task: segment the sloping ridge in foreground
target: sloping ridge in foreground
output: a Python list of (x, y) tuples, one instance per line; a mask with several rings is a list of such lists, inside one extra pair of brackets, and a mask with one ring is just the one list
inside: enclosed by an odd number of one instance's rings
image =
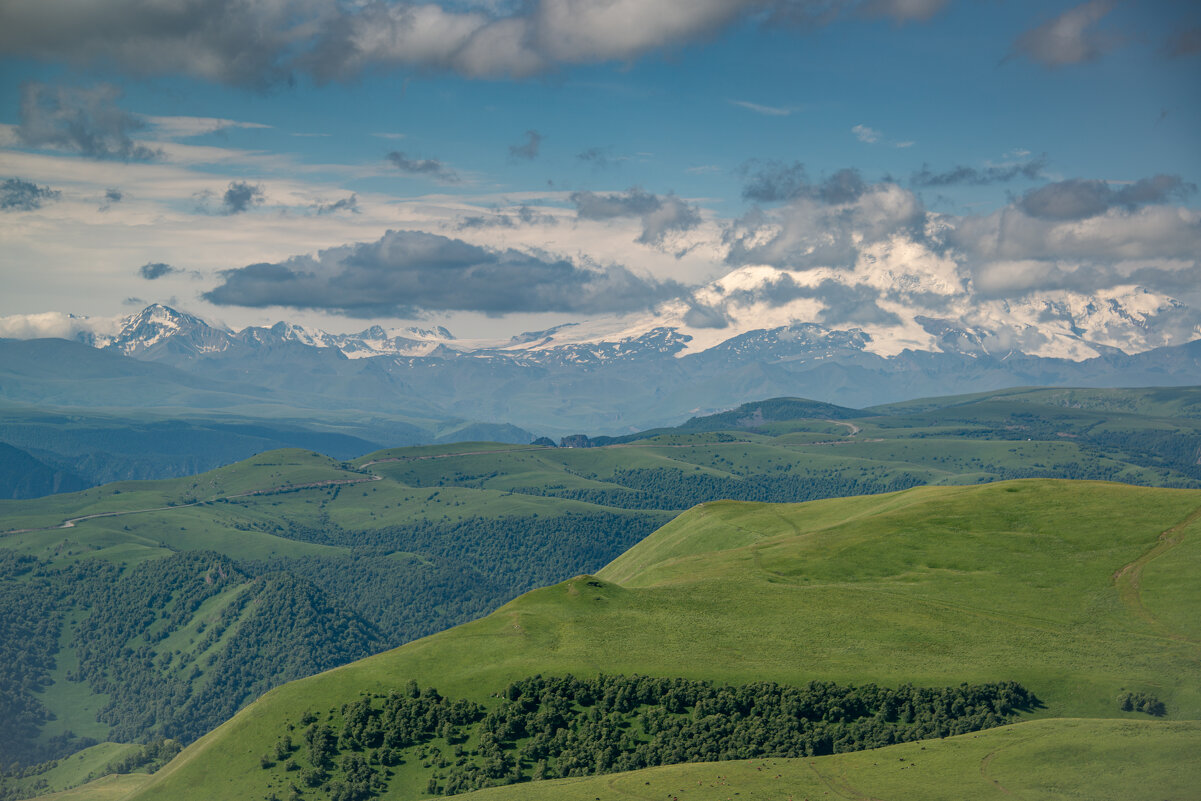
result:
[[(1201, 558), (1201, 493), (1090, 482), (1026, 480), (975, 487), (927, 487), (886, 495), (782, 505), (715, 502), (688, 511), (599, 572), (526, 594), (488, 616), (371, 658), (277, 688), (190, 747), (131, 797), (137, 799), (253, 799), (288, 796), (288, 784), (259, 760), (307, 710), (335, 710), (367, 693), (402, 692), (409, 681), (488, 706), (510, 681), (534, 675), (642, 674), (742, 684), (764, 680), (798, 686), (814, 680), (939, 687), (1016, 680), (1043, 700), (1039, 718), (1091, 718), (1083, 721), (1036, 721), (929, 744), (945, 763), (961, 751), (987, 783), (990, 775), (977, 750), (952, 744), (990, 741), (1008, 731), (1041, 732), (1039, 775), (1089, 756), (1070, 749), (1120, 750), (1120, 733), (1145, 732), (1151, 753), (1162, 754), (1197, 744), (1201, 707), (1201, 588), (1193, 578)], [(619, 779), (602, 777), (482, 791), (480, 798), (536, 798), (556, 787), (585, 789), (592, 799)], [(429, 775), (414, 760), (396, 768), (385, 798), (425, 798)], [(922, 745), (906, 744), (900, 757), (872, 751), (826, 758), (808, 769), (818, 771), (888, 760), (913, 762)], [(647, 770), (645, 781), (685, 776), (701, 790), (726, 771), (718, 766), (691, 765)], [(1118, 708), (1123, 693), (1142, 693), (1163, 702), (1169, 723)], [(933, 797), (939, 774), (915, 770), (896, 780), (907, 798)], [(1201, 771), (1187, 761), (1160, 784), (1139, 782), (1147, 797), (1166, 798), (1185, 773)], [(771, 780), (813, 760), (775, 760)], [(1020, 773), (1021, 748), (996, 762)], [(727, 763), (747, 778), (746, 763)], [(306, 788), (303, 798), (327, 797)]]

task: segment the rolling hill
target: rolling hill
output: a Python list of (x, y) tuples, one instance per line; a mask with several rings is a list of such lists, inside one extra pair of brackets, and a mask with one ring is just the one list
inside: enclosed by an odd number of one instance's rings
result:
[[(845, 410), (795, 399), (775, 399), (622, 441), (589, 440), (594, 447), (559, 448), (498, 443), (467, 443), (384, 450), (345, 463), (302, 450), (273, 451), (193, 478), (123, 483), (29, 501), (0, 502), (0, 555), (9, 560), (7, 608), (19, 610), (0, 639), (25, 657), (7, 661), (0, 693), (23, 711), (5, 749), (26, 764), (76, 751), (94, 740), (194, 739), (275, 684), (359, 658), (485, 614), (524, 591), (603, 566), (687, 507), (720, 499), (785, 502), (887, 492), (922, 485), (955, 486), (1018, 477), (1102, 478), (1147, 485), (1201, 487), (1199, 423), (1191, 416), (1198, 390), (1038, 390), (921, 401), (899, 409)], [(291, 626), (289, 615), (301, 608), (305, 625)], [(226, 670), (236, 679), (216, 681)]]
[[(684, 766), (585, 782), (566, 778), (561, 797), (614, 797), (613, 784), (680, 787), (738, 781), (743, 795), (825, 787), (888, 788), (914, 798), (952, 797), (959, 788), (1032, 787), (1045, 798), (1131, 743), (1118, 762), (1131, 798), (1181, 797), (1198, 779), (1196, 762), (1185, 760), (1161, 776), (1164, 761), (1196, 746), (1201, 709), (1201, 644), (1195, 576), (1201, 538), (1201, 492), (1028, 479), (979, 487), (926, 487), (881, 496), (778, 505), (717, 502), (689, 511), (598, 572), (526, 594), (484, 618), (347, 666), (277, 688), (193, 745), (133, 794), (132, 799), (249, 799), (285, 795), (314, 764), (302, 732), (328, 726), (334, 755), (317, 786), (302, 788), (302, 798), (326, 798), (356, 786), (352, 772), (367, 764), (379, 783), (363, 797), (420, 798), (448, 780), (458, 761), (480, 762), (497, 746), (519, 760), (524, 737), (471, 731), (432, 735), (380, 764), (378, 750), (348, 738), (350, 712), (392, 692), (403, 694), (409, 682), (490, 711), (510, 709), (510, 683), (534, 676), (638, 675), (737, 685), (764, 681), (801, 688), (814, 681), (851, 685), (955, 687), (962, 683), (1017, 682), (1040, 699), (1022, 724), (925, 744), (900, 744), (887, 751), (786, 760), (778, 754), (759, 754), (753, 764)], [(559, 783), (480, 792), (479, 798), (555, 797)], [(298, 773), (264, 758), (291, 731)], [(1158, 699), (1168, 722), (1121, 707), (1130, 696)], [(865, 766), (904, 761), (918, 768), (905, 776)], [(1124, 769), (1142, 752), (1158, 756), (1128, 776)]]

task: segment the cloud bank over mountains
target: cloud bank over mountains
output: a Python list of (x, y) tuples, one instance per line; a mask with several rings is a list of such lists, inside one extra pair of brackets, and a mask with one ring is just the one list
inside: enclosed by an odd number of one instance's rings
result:
[(261, 263), (224, 271), (222, 283), (203, 297), (214, 304), (258, 307), (277, 306), (335, 311), (354, 317), (392, 316), (411, 317), (430, 311), (474, 311), (492, 315), (521, 312), (618, 313), (649, 309), (664, 298), (681, 295), (683, 288), (677, 283), (641, 277), (618, 265), (593, 270), (561, 259), (552, 260), (511, 250), (492, 250), (443, 236), (415, 231), (390, 231), (377, 241), (327, 249), (313, 256), (299, 256), (280, 263)]

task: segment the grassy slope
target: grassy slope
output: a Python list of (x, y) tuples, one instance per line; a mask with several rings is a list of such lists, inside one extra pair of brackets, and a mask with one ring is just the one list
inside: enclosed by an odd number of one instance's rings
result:
[[(903, 475), (934, 485), (972, 484), (1016, 472), (1071, 476), (1081, 465), (1128, 482), (1157, 484), (1181, 479), (1169, 470), (1130, 464), (1118, 452), (1104, 457), (1087, 451), (1075, 439), (1078, 434), (1108, 430), (1142, 432), (1197, 430), (1188, 417), (1201, 392), (1183, 389), (1159, 391), (1035, 390), (942, 400), (941, 411), (910, 405), (893, 415), (840, 423), (821, 420), (775, 421), (755, 430), (724, 434), (675, 432), (625, 445), (588, 449), (560, 449), (487, 443), (463, 443), (383, 451), (358, 459), (349, 471), (332, 459), (300, 450), (274, 451), (197, 477), (155, 482), (125, 482), (72, 494), (22, 502), (0, 502), (0, 529), (58, 525), (68, 518), (141, 509), (170, 508), (80, 521), (76, 526), (0, 536), (0, 546), (63, 562), (95, 557), (128, 564), (169, 554), (173, 550), (212, 549), (238, 559), (345, 555), (348, 548), (297, 541), (287, 536), (290, 525), (320, 529), (327, 521), (353, 532), (428, 520), (448, 522), (473, 518), (548, 516), (615, 510), (594, 503), (535, 494), (543, 492), (594, 490), (629, 493), (613, 480), (621, 470), (666, 469), (685, 475), (740, 479), (766, 475), (869, 477), (883, 482)], [(69, 729), (103, 739), (108, 729), (93, 718), (103, 699), (88, 696), (86, 686), (60, 681), (74, 654), (64, 649), (45, 700), (59, 717), (44, 730), (44, 737)], [(1022, 439), (1030, 412), (1053, 420), (1050, 442)], [(364, 482), (360, 485), (323, 486), (282, 493), (241, 495), (248, 492), (334, 481)], [(1156, 560), (1147, 565), (1148, 576), (1162, 570), (1185, 576), (1192, 567)], [(1188, 614), (1166, 609), (1161, 614), (1178, 626), (1197, 628)], [(182, 505), (225, 495), (228, 502)]]
[(1034, 721), (927, 743), (909, 743), (875, 750), (806, 759), (747, 761), (677, 765), (613, 775), (539, 782), (485, 790), (459, 797), (476, 801), (660, 801), (666, 797), (695, 801), (778, 801), (782, 799), (905, 799), (909, 801), (943, 801), (1019, 799), (1057, 801), (1061, 799), (1191, 801), (1201, 783), (1201, 764), (1194, 758), (1201, 746), (1201, 723), (1169, 722), (1062, 719)]
[[(1165, 531), (1185, 545), (1201, 536), (1201, 493), (1100, 484), (1033, 480), (971, 488), (923, 488), (889, 495), (786, 506), (716, 503), (693, 510), (614, 562), (595, 579), (581, 578), (529, 593), (487, 617), (346, 667), (277, 688), (186, 750), (132, 798), (260, 799), (269, 790), (257, 759), (304, 708), (327, 709), (366, 692), (394, 689), (412, 677), (449, 695), (485, 700), (508, 681), (529, 674), (620, 672), (739, 681), (802, 683), (813, 679), (934, 685), (1012, 679), (1025, 683), (1047, 703), (1042, 717), (1120, 717), (1115, 698), (1123, 689), (1153, 692), (1166, 702), (1171, 719), (1201, 719), (1201, 646), (1173, 622), (1201, 605), (1201, 590), (1185, 571), (1167, 572), (1180, 554), (1192, 558), (1184, 545), (1167, 547), (1137, 576), (1139, 593), (1123, 595), (1124, 568), (1156, 550)], [(389, 797), (421, 797), (424, 780), (407, 774)], [(1054, 736), (1042, 749), (1071, 747), (1071, 733)]]

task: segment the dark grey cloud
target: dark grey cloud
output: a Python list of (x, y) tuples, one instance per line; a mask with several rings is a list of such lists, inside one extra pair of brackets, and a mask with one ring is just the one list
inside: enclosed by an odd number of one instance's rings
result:
[(1099, 24), (1115, 6), (1114, 0), (1090, 0), (1020, 35), (1014, 44), (1011, 56), (1023, 56), (1051, 68), (1094, 60), (1121, 44), (1123, 40), (1118, 34), (1097, 28)]
[(114, 205), (123, 201), (124, 195), (122, 191), (117, 188), (111, 187), (106, 189), (104, 196), (99, 207), (99, 211), (108, 211)]
[(1018, 206), (1029, 216), (1047, 220), (1080, 220), (1103, 214), (1115, 206), (1131, 210), (1143, 206), (1183, 200), (1196, 191), (1196, 185), (1182, 181), (1181, 176), (1160, 174), (1114, 188), (1109, 182), (1098, 180), (1072, 179), (1045, 185), (1027, 192), (1018, 202)]
[(160, 263), (148, 263), (141, 266), (138, 271), (141, 277), (147, 280), (155, 280), (168, 275), (182, 272), (183, 271), (168, 264), (159, 262)]
[(610, 194), (601, 194), (585, 191), (572, 193), (570, 199), (577, 209), (577, 216), (582, 219), (601, 220), (620, 218), (640, 218), (644, 230), (636, 241), (644, 244), (661, 245), (669, 234), (688, 231), (699, 225), (702, 220), (698, 210), (673, 194), (660, 196), (646, 192), (638, 187), (633, 187), (624, 193)]
[(622, 266), (590, 270), (565, 260), (552, 260), (513, 250), (490, 250), (456, 239), (415, 231), (389, 231), (379, 241), (347, 245), (276, 263), (259, 263), (222, 272), (222, 283), (203, 297), (214, 304), (253, 307), (284, 306), (332, 311), (360, 317), (385, 316), (413, 317), (427, 311), (477, 311), (491, 315), (549, 311), (588, 313), (625, 312), (648, 308), (665, 299), (687, 294), (680, 284), (639, 277)]
[(331, 214), (343, 211), (355, 214), (359, 213), (357, 198), (356, 193), (349, 196), (332, 202), (322, 203), (316, 203), (311, 207), (313, 212), (318, 215), (324, 215)]
[(526, 141), (519, 145), (511, 145), (509, 149), (511, 157), (518, 159), (531, 160), (535, 159), (539, 154), (542, 141), (544, 137), (540, 133), (535, 130), (527, 130), (525, 133)]
[(469, 77), (531, 76), (571, 65), (634, 60), (647, 53), (700, 40), (746, 20), (773, 27), (784, 21), (808, 27), (851, 17), (885, 17), (899, 22), (927, 19), (943, 7), (948, 0), (688, 0), (530, 0), (526, 2), (391, 2), (387, 0), (274, 0), (270, 2), (211, 0), (165, 3), (158, 0), (31, 0), (5, 3), (0, 31), (0, 53), (86, 67), (114, 67), (138, 76), (182, 74), (213, 82), (262, 89), (291, 82), (301, 73), (321, 82), (355, 79), (366, 72), (390, 69), (453, 72)]
[(810, 185), (804, 165), (799, 162), (790, 164), (774, 161), (770, 161), (766, 163), (748, 162), (741, 166), (741, 171), (746, 179), (742, 192), (742, 197), (748, 200), (767, 203), (783, 202), (802, 196)]
[(722, 329), (728, 327), (730, 322), (724, 310), (707, 304), (692, 302), (683, 318), (686, 325), (696, 328), (709, 329)]
[(392, 151), (385, 156), (385, 160), (402, 172), (412, 175), (425, 176), (443, 183), (459, 183), (461, 179), (457, 172), (439, 160), (433, 159), (417, 159), (411, 158), (401, 151)]
[(921, 170), (912, 174), (909, 179), (911, 185), (926, 187), (939, 187), (957, 185), (972, 185), (979, 186), (1007, 182), (1021, 178), (1036, 180), (1042, 177), (1047, 162), (1045, 155), (1024, 162), (980, 168), (963, 165), (959, 165), (937, 173), (924, 163)]
[(0, 211), (31, 211), (41, 208), (45, 202), (56, 200), (62, 195), (59, 191), (16, 178), (9, 178), (0, 183)]
[(116, 103), (122, 92), (114, 86), (103, 84), (89, 88), (67, 87), (53, 87), (37, 82), (27, 82), (21, 89), (20, 121), (16, 131), (21, 144), (39, 148), (46, 147), (66, 149), (93, 158), (144, 161), (159, 158), (162, 152), (134, 142), (129, 134), (145, 126), (140, 119), (118, 107)]
[(515, 228), (521, 226), (541, 225), (545, 226), (558, 224), (558, 220), (551, 215), (538, 212), (533, 208), (524, 204), (512, 212), (496, 212), (485, 215), (472, 215), (461, 218), (457, 226), (458, 230), (496, 228)]
[(752, 161), (744, 164), (740, 169), (746, 180), (742, 192), (743, 199), (766, 203), (786, 202), (802, 198), (807, 198), (833, 205), (855, 202), (869, 187), (858, 171), (851, 168), (841, 169), (817, 183), (811, 183), (803, 164), (796, 162), (789, 164), (773, 161), (763, 163)]
[(230, 215), (242, 213), (263, 202), (265, 198), (264, 192), (261, 186), (242, 181), (235, 181), (230, 183), (222, 198), (222, 212)]

